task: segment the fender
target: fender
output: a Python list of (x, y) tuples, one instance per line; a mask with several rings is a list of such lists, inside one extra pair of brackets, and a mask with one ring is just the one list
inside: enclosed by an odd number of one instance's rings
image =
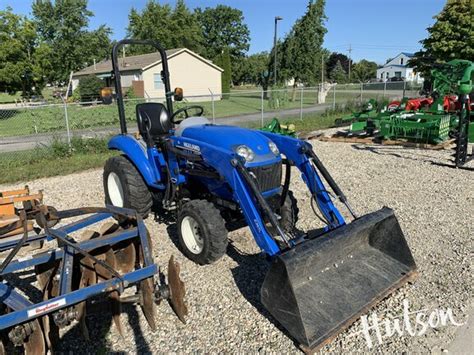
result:
[(150, 186), (162, 189), (163, 185), (160, 183), (161, 179), (160, 173), (156, 167), (152, 158), (152, 162), (147, 158), (154, 153), (149, 150), (147, 152), (144, 147), (138, 142), (136, 138), (131, 135), (116, 135), (109, 140), (108, 147), (111, 150), (117, 150), (122, 152), (135, 166), (139, 171), (146, 183)]

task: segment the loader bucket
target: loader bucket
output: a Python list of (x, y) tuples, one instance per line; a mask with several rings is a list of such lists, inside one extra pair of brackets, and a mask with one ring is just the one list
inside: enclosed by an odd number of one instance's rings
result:
[(351, 223), (300, 244), (275, 258), (261, 288), (261, 300), (264, 306), (301, 346), (304, 351), (316, 350), (330, 341), (340, 332), (356, 320), (372, 306), (415, 276), (416, 265), (395, 215), (391, 209), (385, 207), (380, 210), (357, 219)]

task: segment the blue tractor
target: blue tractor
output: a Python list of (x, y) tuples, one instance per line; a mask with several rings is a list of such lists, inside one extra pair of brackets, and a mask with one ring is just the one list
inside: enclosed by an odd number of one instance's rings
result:
[[(110, 139), (109, 148), (122, 153), (106, 161), (103, 177), (107, 204), (134, 209), (144, 216), (149, 214), (153, 205), (159, 205), (162, 210), (175, 210), (180, 249), (189, 259), (199, 264), (214, 263), (226, 253), (229, 226), (248, 226), (258, 246), (269, 258), (271, 265), (261, 288), (261, 302), (298, 343), (308, 349), (316, 348), (348, 326), (362, 313), (415, 275), (416, 265), (392, 209), (385, 208), (358, 218), (344, 195), (308, 142), (287, 136), (232, 126), (211, 124), (203, 115), (204, 109), (199, 106), (189, 106), (173, 111), (173, 101), (182, 100), (182, 89), (171, 90), (166, 52), (158, 42), (125, 39), (117, 43), (112, 50), (113, 73), (121, 128), (121, 133)], [(117, 51), (124, 44), (155, 46), (161, 56), (161, 74), (165, 90), (166, 104), (155, 102), (140, 103), (135, 106), (139, 134), (128, 134), (127, 129)], [(298, 217), (297, 202), (290, 188), (292, 171), (297, 169), (310, 193), (315, 214), (325, 225), (321, 229), (302, 232), (295, 227)], [(353, 221), (348, 225), (332, 200), (337, 198), (349, 211)]]

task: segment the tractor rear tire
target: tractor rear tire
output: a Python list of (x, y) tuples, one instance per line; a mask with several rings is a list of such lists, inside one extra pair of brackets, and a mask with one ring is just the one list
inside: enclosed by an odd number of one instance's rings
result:
[(115, 156), (107, 160), (104, 169), (103, 176), (103, 180), (105, 196), (105, 203), (113, 206), (133, 209), (137, 211), (143, 218), (147, 218), (150, 212), (153, 202), (152, 195), (147, 186), (142, 176), (132, 162), (124, 156)]
[(289, 190), (284, 203), (280, 210), (280, 214), (281, 218), (280, 221), (280, 225), (285, 232), (292, 232), (296, 228), (296, 224), (298, 220), (299, 209), (297, 204), (297, 200), (294, 196), (293, 191)]
[(200, 265), (210, 264), (218, 260), (225, 254), (228, 243), (228, 232), (225, 226), (225, 222), (221, 215), (219, 210), (210, 202), (205, 200), (192, 200), (183, 205), (179, 212), (177, 224), (178, 230), (178, 236), (180, 247), (185, 256)]

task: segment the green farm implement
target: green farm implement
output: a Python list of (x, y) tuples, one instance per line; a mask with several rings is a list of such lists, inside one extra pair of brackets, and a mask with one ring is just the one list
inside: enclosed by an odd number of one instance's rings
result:
[(432, 144), (439, 144), (449, 139), (450, 125), (451, 117), (449, 114), (439, 115), (432, 115), (419, 112), (409, 113), (397, 114), (385, 117), (380, 120), (378, 137), (384, 139), (390, 139), (390, 140), (402, 138), (407, 140)]
[(422, 97), (409, 99), (405, 97), (402, 101), (391, 103), (378, 112), (374, 110), (363, 111), (355, 115), (337, 120), (336, 123), (351, 123), (350, 128), (341, 134), (348, 136), (375, 136), (381, 139), (402, 139), (419, 143), (440, 144), (451, 138), (457, 139), (460, 152), (457, 161), (462, 162), (468, 142), (474, 142), (474, 124), (470, 110), (470, 98), (461, 98), (472, 92), (472, 76), (474, 65), (471, 61), (457, 59), (444, 64), (437, 65), (431, 72), (431, 77), (433, 84), (429, 97)]
[(359, 123), (366, 122), (368, 119), (377, 117), (378, 114), (377, 109), (377, 102), (375, 99), (371, 99), (365, 103), (360, 111), (354, 112), (353, 110), (352, 114), (335, 120), (335, 126), (344, 126), (355, 123)]
[(288, 136), (295, 137), (297, 136), (296, 133), (295, 125), (291, 123), (283, 124), (281, 124), (277, 118), (273, 118), (273, 120), (267, 125), (261, 128), (262, 131), (270, 132)]

